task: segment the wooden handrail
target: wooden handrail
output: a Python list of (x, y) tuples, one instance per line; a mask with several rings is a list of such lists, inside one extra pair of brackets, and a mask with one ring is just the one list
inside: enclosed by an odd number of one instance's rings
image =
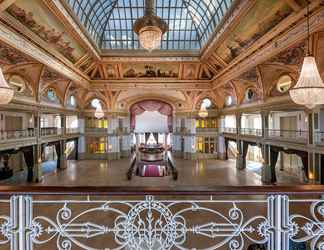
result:
[(168, 196), (175, 195), (184, 196), (182, 195), (194, 196), (239, 195), (278, 195), (280, 194), (285, 195), (293, 194), (295, 195), (324, 194), (324, 185), (304, 185), (288, 186), (269, 185), (265, 186), (184, 186), (158, 187), (124, 186), (0, 186), (0, 195), (84, 195), (101, 195), (124, 196), (129, 195), (133, 196), (142, 195), (164, 195)]

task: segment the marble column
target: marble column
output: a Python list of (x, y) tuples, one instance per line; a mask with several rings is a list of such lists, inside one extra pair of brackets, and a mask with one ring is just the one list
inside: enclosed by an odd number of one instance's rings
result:
[(65, 169), (67, 168), (67, 164), (66, 149), (66, 140), (61, 140), (60, 143), (60, 167), (61, 169)]
[(242, 114), (240, 113), (236, 113), (236, 140), (238, 155), (237, 153), (236, 163), (236, 167), (239, 171), (240, 170), (244, 169), (244, 161), (242, 151), (242, 142), (239, 138), (239, 136), (241, 132), (241, 120)]
[(108, 159), (120, 159), (120, 137), (118, 134), (119, 122), (118, 118), (113, 116), (113, 117), (110, 118), (108, 122), (108, 138), (107, 136), (108, 142)]
[(85, 119), (83, 115), (81, 115), (80, 117), (79, 115), (78, 121), (79, 131), (80, 135), (78, 139), (78, 159), (83, 160), (81, 159), (85, 159), (86, 150), (85, 135)]

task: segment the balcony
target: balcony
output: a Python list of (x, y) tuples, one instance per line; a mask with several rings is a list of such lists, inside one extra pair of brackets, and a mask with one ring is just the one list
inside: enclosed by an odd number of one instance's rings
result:
[(248, 128), (242, 128), (240, 129), (240, 133), (241, 135), (254, 136), (258, 136), (258, 137), (262, 136), (262, 129)]
[(76, 134), (80, 133), (80, 128), (66, 128), (65, 132), (66, 130), (66, 134)]
[(20, 187), (0, 187), (0, 229), (1, 247), (5, 249), (192, 249), (246, 249), (253, 244), (263, 249), (281, 250), (298, 249), (320, 249), (323, 243), (324, 233), (322, 229), (324, 200), (318, 196), (324, 192), (324, 186), (288, 186), (236, 187), (232, 186), (164, 188), (135, 187), (68, 187)]
[(108, 133), (108, 129), (106, 128), (94, 128), (86, 127), (85, 130), (86, 133), (95, 133), (102, 134), (106, 134)]
[(222, 128), (221, 127), (221, 132), (225, 133), (236, 134), (237, 130), (236, 128), (226, 127)]
[(279, 140), (290, 141), (298, 142), (302, 143), (306, 143), (308, 138), (308, 131), (298, 130), (284, 130), (272, 129), (268, 129), (266, 135), (269, 138), (274, 138)]
[(198, 127), (200, 128), (196, 128), (196, 133), (217, 133), (218, 131), (218, 129), (216, 128), (202, 128)]
[(13, 140), (17, 140), (22, 139), (35, 137), (36, 135), (36, 129), (30, 128), (31, 129), (19, 130), (14, 130), (6, 131), (0, 130), (0, 141), (3, 142)]
[(43, 137), (50, 136), (62, 135), (63, 128), (62, 130), (62, 128), (52, 127), (47, 127), (45, 128), (41, 128), (41, 133), (39, 134)]

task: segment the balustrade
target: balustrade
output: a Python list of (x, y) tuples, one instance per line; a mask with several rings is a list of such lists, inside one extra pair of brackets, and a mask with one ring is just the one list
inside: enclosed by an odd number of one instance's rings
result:
[(260, 136), (262, 136), (262, 129), (248, 128), (241, 128), (240, 133), (243, 135)]
[(234, 135), (237, 131), (236, 132), (237, 129), (236, 128), (224, 127), (222, 129), (221, 127), (221, 132), (226, 133), (234, 133)]
[(26, 138), (35, 137), (36, 135), (36, 129), (30, 128), (31, 129), (19, 130), (12, 130), (6, 131), (0, 130), (0, 140), (2, 141), (13, 140)]
[(63, 187), (1, 187), (0, 192), (3, 196), (0, 200), (0, 243), (2, 247), (15, 250), (34, 249), (159, 249), (245, 249), (252, 244), (257, 244), (273, 250), (306, 249), (323, 249), (324, 200), (319, 197), (324, 191), (324, 186), (302, 186), (290, 187), (270, 186), (268, 187), (223, 187), (205, 188), (201, 187), (191, 188), (182, 187), (177, 189), (121, 187), (71, 187), (67, 190)]
[(268, 129), (267, 132), (268, 137), (281, 138), (290, 140), (294, 140), (307, 141), (308, 135), (308, 131), (300, 130), (290, 130)]
[(41, 128), (41, 136), (49, 136), (58, 135), (62, 135), (62, 130), (63, 130), (62, 128), (52, 127), (48, 127), (44, 128)]
[(79, 128), (66, 128), (66, 134), (75, 134), (80, 133), (80, 132)]

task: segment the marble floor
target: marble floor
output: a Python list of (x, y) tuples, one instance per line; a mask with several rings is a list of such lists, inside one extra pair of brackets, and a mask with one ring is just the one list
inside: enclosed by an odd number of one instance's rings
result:
[[(235, 168), (235, 160), (222, 161), (220, 160), (191, 160), (175, 159), (178, 172), (178, 180), (173, 180), (171, 176), (163, 177), (139, 177), (135, 176), (129, 181), (126, 177), (126, 173), (129, 167), (129, 159), (122, 159), (109, 161), (101, 160), (68, 161), (68, 167), (63, 170), (56, 170), (49, 173), (45, 173), (42, 182), (37, 184), (33, 183), (28, 185), (63, 186), (145, 186), (149, 187), (156, 186), (172, 187), (181, 186), (205, 186), (228, 185), (233, 186), (256, 185), (262, 185), (262, 183), (259, 169), (249, 168), (240, 171)], [(286, 175), (285, 172), (278, 172), (278, 184), (301, 184), (297, 177)], [(20, 173), (13, 178), (0, 182), (1, 185), (17, 185), (26, 184), (25, 173)]]

